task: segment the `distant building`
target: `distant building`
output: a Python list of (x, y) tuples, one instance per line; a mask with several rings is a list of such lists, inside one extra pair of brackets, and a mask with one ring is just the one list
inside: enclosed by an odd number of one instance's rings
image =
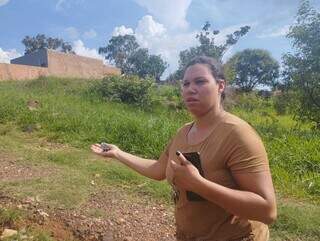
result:
[(44, 67), (48, 67), (48, 51), (50, 51), (51, 50), (43, 49), (38, 50), (38, 51), (31, 53), (25, 55), (11, 60), (10, 63), (13, 64), (28, 65), (33, 66)]
[(120, 69), (110, 66), (104, 64), (102, 60), (81, 56), (74, 54), (68, 54), (52, 50), (45, 49), (41, 49), (37, 51), (11, 60), (11, 64), (0, 64), (0, 80), (6, 80), (33, 79), (42, 76), (72, 77), (81, 78), (102, 78), (107, 75), (118, 75), (121, 73)]

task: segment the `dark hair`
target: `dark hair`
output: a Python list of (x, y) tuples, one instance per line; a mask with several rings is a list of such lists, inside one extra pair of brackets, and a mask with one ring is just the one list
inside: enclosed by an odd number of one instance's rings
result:
[[(226, 80), (224, 73), (222, 64), (214, 58), (205, 56), (198, 56), (194, 58), (186, 65), (186, 66), (183, 72), (185, 72), (187, 68), (193, 65), (198, 64), (204, 64), (208, 66), (210, 70), (212, 75), (216, 81), (217, 82), (220, 80)], [(221, 95), (222, 100), (226, 99), (225, 98), (225, 94), (224, 91)]]

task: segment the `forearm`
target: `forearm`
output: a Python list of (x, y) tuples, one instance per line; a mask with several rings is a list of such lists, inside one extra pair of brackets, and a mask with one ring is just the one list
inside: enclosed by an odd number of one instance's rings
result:
[(157, 160), (147, 159), (142, 158), (120, 150), (115, 157), (117, 159), (121, 162), (142, 175), (155, 180), (163, 180), (165, 176), (165, 171), (161, 166), (161, 165)]
[(215, 183), (203, 178), (201, 178), (195, 186), (195, 192), (196, 192), (208, 200), (218, 205), (234, 215), (252, 220), (256, 220), (268, 224), (272, 223), (275, 219), (276, 215), (276, 210), (271, 201), (265, 199), (259, 195), (252, 192), (231, 189)]

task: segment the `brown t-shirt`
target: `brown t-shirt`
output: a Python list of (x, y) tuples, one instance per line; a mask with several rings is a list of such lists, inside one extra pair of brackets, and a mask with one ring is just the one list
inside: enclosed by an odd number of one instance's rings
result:
[[(187, 144), (187, 135), (193, 123), (189, 123), (182, 127), (172, 139), (165, 150), (160, 157), (159, 161), (167, 163), (167, 179), (170, 183), (172, 173), (168, 164), (168, 160), (177, 160), (176, 151), (187, 152), (200, 152), (201, 163), (205, 178), (218, 184), (234, 189), (239, 189), (232, 175), (234, 173), (246, 173), (259, 172), (269, 170), (269, 166), (266, 151), (260, 138), (253, 128), (249, 124), (237, 117), (229, 113), (225, 112), (225, 114), (215, 120), (213, 129), (209, 136), (203, 141), (194, 145)], [(268, 228), (265, 224), (255, 221), (249, 221), (242, 225), (238, 223), (230, 224), (233, 215), (214, 203), (207, 201), (188, 201), (185, 190), (178, 190), (179, 196), (175, 206), (175, 213), (177, 232), (177, 239), (182, 241), (222, 241), (241, 240), (241, 238), (250, 236), (252, 239), (246, 240), (263, 241), (268, 240)]]

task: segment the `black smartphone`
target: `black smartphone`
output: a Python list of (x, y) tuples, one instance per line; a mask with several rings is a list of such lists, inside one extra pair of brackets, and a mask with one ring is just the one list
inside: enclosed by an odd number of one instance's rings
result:
[[(201, 161), (199, 152), (191, 152), (187, 153), (182, 153), (188, 161), (194, 165), (198, 170), (200, 174), (200, 175), (204, 177), (204, 173), (201, 165)], [(204, 201), (207, 199), (205, 199), (199, 195), (193, 192), (189, 191), (186, 192), (186, 193), (188, 201)]]

